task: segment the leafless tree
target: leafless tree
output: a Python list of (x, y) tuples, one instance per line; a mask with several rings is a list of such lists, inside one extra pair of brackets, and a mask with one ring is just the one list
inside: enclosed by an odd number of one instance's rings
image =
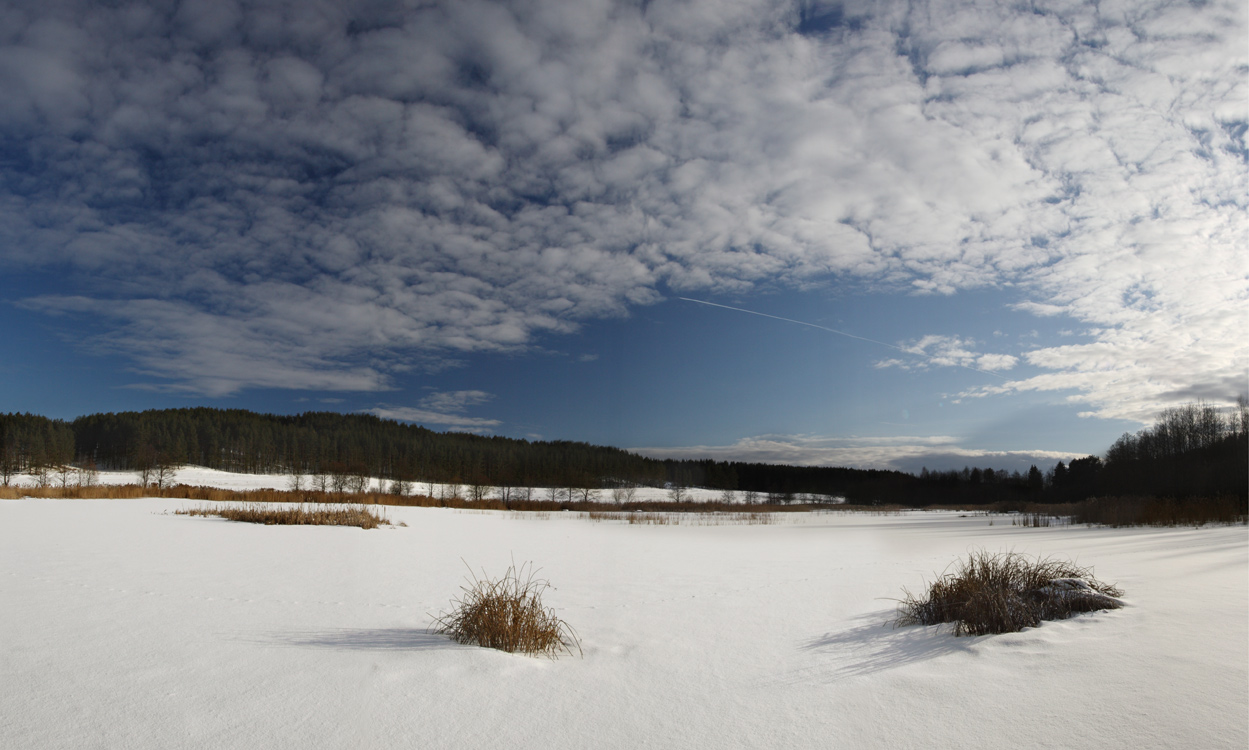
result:
[(599, 501), (600, 495), (600, 491), (597, 487), (587, 486), (578, 487), (574, 489), (570, 487), (570, 498), (574, 493), (577, 500), (587, 503)]
[(29, 472), (35, 480), (36, 486), (43, 488), (50, 486), (51, 482), (51, 475), (52, 469), (47, 464), (39, 463), (34, 465), (30, 468)]
[(75, 480), (78, 487), (89, 486), (93, 486), (99, 483), (99, 473), (94, 460), (88, 459), (83, 465), (77, 468)]

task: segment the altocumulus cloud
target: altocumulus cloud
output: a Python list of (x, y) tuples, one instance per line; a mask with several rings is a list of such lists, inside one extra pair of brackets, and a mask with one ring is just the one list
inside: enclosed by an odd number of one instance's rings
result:
[[(1242, 388), (1246, 362), (1246, 56), (1245, 3), (911, 1), (828, 4), (763, 0), (444, 2), (196, 2), (123, 5), (17, 0), (0, 9), (0, 264), (27, 271), (69, 268), (73, 293), (28, 298), (31, 309), (93, 315), (112, 324), (95, 346), (126, 353), (169, 387), (220, 395), (252, 386), (384, 390), (396, 369), (444, 364), (462, 352), (510, 350), (661, 298), (661, 289), (745, 293), (759, 284), (811, 284), (838, 278), (889, 290), (947, 294), (986, 285), (1018, 287), (1030, 313), (1066, 316), (1085, 328), (1086, 342), (1020, 353), (1042, 374), (962, 394), (971, 397), (1022, 390), (1064, 390), (1102, 416), (1139, 416), (1184, 391), (1225, 396)], [(1004, 371), (1018, 360), (958, 351), (950, 356)]]

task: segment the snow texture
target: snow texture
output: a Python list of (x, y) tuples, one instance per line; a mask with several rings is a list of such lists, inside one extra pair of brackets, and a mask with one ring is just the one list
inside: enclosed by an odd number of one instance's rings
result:
[[(1249, 740), (1249, 533), (1244, 526), (1195, 529), (1019, 528), (982, 516), (916, 512), (882, 515), (829, 512), (782, 515), (774, 525), (656, 526), (594, 521), (578, 513), (516, 513), (388, 507), (394, 526), (372, 531), (333, 527), (270, 527), (171, 514), (188, 500), (0, 500), (0, 748), (260, 748), (634, 748), (638, 747), (777, 748), (1244, 748)], [(1066, 558), (1123, 587), (1125, 606), (996, 637), (955, 638), (943, 627), (889, 627), (902, 586), (917, 588), (966, 552), (980, 548)], [(465, 565), (498, 576), (514, 561), (533, 562), (554, 585), (544, 601), (579, 632), (585, 657), (537, 658), (460, 645), (427, 630), (467, 577)]]

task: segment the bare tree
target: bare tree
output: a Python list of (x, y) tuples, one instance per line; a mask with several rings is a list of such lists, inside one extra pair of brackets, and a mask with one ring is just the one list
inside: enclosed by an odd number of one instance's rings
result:
[(723, 503), (731, 505), (737, 502), (737, 500), (735, 491), (731, 489), (726, 489), (721, 492), (720, 501)]
[(745, 490), (743, 493), (744, 504), (749, 505), (756, 505), (759, 501), (759, 493), (753, 490)]
[(41, 462), (33, 465), (30, 469), (29, 472), (35, 480), (36, 486), (42, 488), (50, 487), (51, 481), (51, 467)]
[(683, 485), (674, 483), (670, 486), (668, 494), (670, 499), (676, 503), (681, 503), (687, 501), (689, 496), (688, 488), (684, 487)]
[[(585, 503), (596, 502), (600, 499), (600, 489), (588, 485), (575, 488), (575, 495), (578, 500)], [(570, 496), (573, 495), (574, 489), (570, 488)]]
[(99, 472), (93, 459), (88, 459), (83, 465), (77, 468), (75, 479), (77, 486), (81, 487), (88, 486), (93, 486), (99, 483)]
[(371, 489), (372, 481), (365, 471), (359, 469), (351, 472), (347, 477), (346, 487), (347, 493), (356, 494), (363, 494), (367, 492)]
[(157, 489), (163, 489), (172, 483), (181, 464), (177, 457), (170, 452), (164, 450), (157, 452), (153, 466), (151, 479), (155, 482)]
[(164, 489), (172, 480), (173, 474), (176, 468), (167, 464), (161, 463), (153, 468), (151, 480), (157, 489)]

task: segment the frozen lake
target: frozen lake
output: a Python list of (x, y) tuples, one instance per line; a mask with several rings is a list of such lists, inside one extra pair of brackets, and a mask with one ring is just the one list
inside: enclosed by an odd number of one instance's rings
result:
[[(180, 500), (0, 500), (0, 746), (18, 748), (385, 747), (544, 748), (616, 747), (799, 748), (1244, 748), (1249, 742), (1249, 531), (1245, 526), (1190, 529), (1019, 528), (1006, 518), (913, 512), (898, 515), (784, 514), (772, 525), (654, 526), (592, 521), (580, 515), (386, 508), (394, 528), (266, 527), (167, 513), (196, 503)], [(902, 587), (916, 591), (958, 557), (978, 548), (1062, 557), (1093, 568), (1097, 578), (1121, 586), (1127, 606), (1007, 635), (954, 639), (945, 628), (889, 627)], [(544, 598), (581, 636), (585, 655), (552, 661), (459, 645), (426, 630), (466, 579), (465, 564), (498, 576), (513, 561), (534, 563), (555, 587)]]

